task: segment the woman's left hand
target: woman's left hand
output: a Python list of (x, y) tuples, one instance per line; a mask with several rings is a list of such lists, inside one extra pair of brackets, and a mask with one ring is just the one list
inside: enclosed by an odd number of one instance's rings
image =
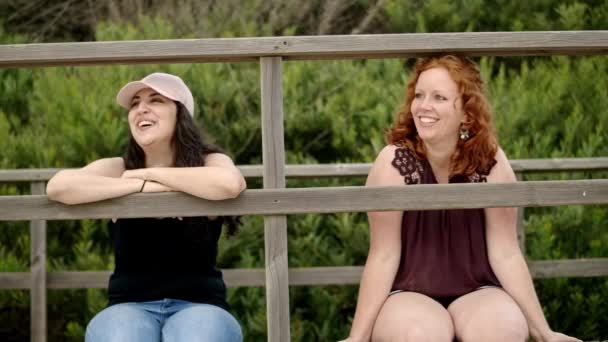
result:
[(540, 341), (545, 342), (582, 342), (580, 339), (573, 337), (557, 332), (550, 331), (549, 333), (544, 336), (543, 337)]
[(140, 169), (127, 170), (123, 172), (121, 178), (133, 178), (145, 180), (152, 180), (150, 177), (150, 173), (148, 169), (144, 168), (140, 168)]
[(160, 192), (167, 192), (176, 191), (171, 188), (163, 184), (152, 181), (147, 181), (143, 187), (141, 192), (147, 193)]

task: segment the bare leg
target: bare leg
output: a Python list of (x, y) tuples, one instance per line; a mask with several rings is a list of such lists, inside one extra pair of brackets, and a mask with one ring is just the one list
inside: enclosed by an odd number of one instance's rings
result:
[(456, 337), (461, 341), (466, 342), (484, 341), (488, 342), (493, 341), (524, 342), (528, 336), (528, 328), (526, 320), (522, 312), (519, 307), (511, 297), (503, 290), (499, 288), (485, 288), (467, 294), (459, 298), (448, 307), (448, 310), (453, 319)]
[(382, 307), (374, 326), (372, 336), (372, 342), (407, 342), (411, 341), (420, 342), (428, 341), (447, 342), (452, 342), (454, 335), (454, 330), (451, 318), (447, 310), (439, 303), (427, 296), (418, 293), (410, 292), (402, 292), (389, 296)]

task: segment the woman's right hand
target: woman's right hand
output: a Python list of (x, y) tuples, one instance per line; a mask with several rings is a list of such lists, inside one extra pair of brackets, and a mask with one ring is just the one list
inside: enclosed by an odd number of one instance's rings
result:
[(538, 338), (537, 341), (550, 342), (582, 342), (580, 339), (573, 337), (561, 333), (550, 331), (549, 332), (545, 334), (542, 338)]
[(345, 339), (337, 342), (368, 342), (363, 339), (351, 337), (350, 336)]
[(147, 193), (160, 192), (165, 192), (176, 191), (171, 188), (163, 184), (157, 182), (151, 181), (146, 181), (144, 186), (141, 192)]

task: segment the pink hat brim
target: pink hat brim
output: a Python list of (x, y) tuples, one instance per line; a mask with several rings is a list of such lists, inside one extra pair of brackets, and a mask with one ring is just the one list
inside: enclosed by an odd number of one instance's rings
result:
[(121, 106), (127, 109), (130, 109), (131, 102), (133, 97), (140, 91), (147, 88), (150, 88), (156, 91), (160, 94), (172, 100), (177, 101), (177, 100), (163, 91), (159, 89), (157, 89), (153, 86), (146, 83), (142, 81), (134, 81), (126, 84), (118, 93), (116, 99), (117, 103)]

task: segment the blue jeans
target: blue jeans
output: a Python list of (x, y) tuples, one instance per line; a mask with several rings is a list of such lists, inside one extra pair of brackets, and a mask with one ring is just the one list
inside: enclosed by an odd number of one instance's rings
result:
[(161, 342), (196, 341), (242, 342), (242, 335), (240, 325), (230, 313), (223, 309), (214, 305), (193, 303), (181, 300), (165, 299), (157, 301), (124, 303), (110, 306), (98, 313), (89, 323), (86, 330), (85, 342), (128, 342)]

